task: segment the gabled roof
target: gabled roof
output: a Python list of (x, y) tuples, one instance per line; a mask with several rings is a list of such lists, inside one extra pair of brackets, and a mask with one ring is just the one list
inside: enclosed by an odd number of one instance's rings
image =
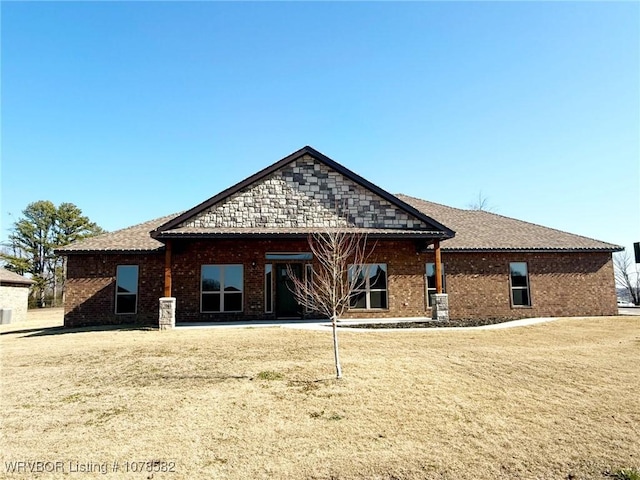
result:
[[(309, 146), (305, 147), (289, 155), (231, 187), (225, 190), (160, 226), (150, 233), (153, 238), (180, 238), (186, 235), (203, 237), (235, 234), (264, 235), (268, 233), (269, 227), (274, 228), (273, 234), (301, 234), (308, 235), (310, 225), (291, 225), (283, 223), (275, 228), (271, 225), (267, 227), (250, 225), (237, 225), (233, 228), (229, 225), (217, 226), (213, 228), (202, 227), (198, 228), (188, 223), (215, 206), (221, 205), (230, 200), (233, 196), (251, 188), (286, 166), (308, 156), (324, 165), (331, 171), (336, 172), (366, 190), (383, 199), (394, 207), (423, 223), (423, 228), (415, 229), (412, 233), (417, 236), (443, 239), (453, 237), (456, 233), (444, 225), (360, 176)], [(372, 229), (366, 228), (359, 229), (365, 233), (377, 233), (372, 230), (382, 230), (381, 225), (371, 225)], [(396, 233), (405, 234), (400, 228), (389, 228), (385, 233), (390, 234)]]
[(623, 250), (620, 246), (546, 227), (484, 211), (459, 209), (423, 200), (405, 195), (399, 194), (398, 197), (426, 214), (451, 227), (457, 232), (455, 237), (442, 243), (442, 251), (604, 251), (611, 252)]
[(317, 161), (392, 205), (399, 214), (410, 216), (424, 223), (421, 228), (379, 228), (373, 224), (368, 228), (349, 226), (345, 227), (379, 238), (414, 238), (441, 239), (443, 251), (595, 251), (612, 252), (622, 250), (619, 246), (483, 211), (463, 210), (400, 194), (395, 196), (374, 185), (326, 156), (307, 146), (297, 151), (184, 213), (170, 215), (127, 228), (76, 242), (57, 250), (61, 254), (71, 254), (100, 252), (111, 253), (121, 252), (128, 253), (159, 251), (165, 249), (161, 239), (168, 238), (305, 238), (318, 229), (295, 225), (270, 227), (227, 225), (214, 228), (204, 228), (191, 220), (233, 196), (238, 195), (289, 164), (309, 155)]
[(28, 286), (34, 283), (33, 281), (23, 276), (11, 271), (7, 270), (3, 268), (0, 268), (0, 285), (24, 285)]
[[(399, 194), (398, 197), (440, 221), (452, 226), (456, 231), (456, 237), (442, 242), (443, 251), (569, 251), (600, 251), (609, 252), (620, 251), (623, 247), (503, 216), (483, 211), (466, 210), (455, 208), (405, 195)], [(181, 214), (174, 214), (120, 230), (80, 241), (58, 250), (60, 254), (134, 252), (153, 252), (164, 248), (162, 243), (150, 237), (149, 232)], [(294, 232), (280, 229), (278, 232), (263, 232), (263, 235), (284, 236), (288, 237)], [(220, 230), (219, 237), (225, 237), (232, 232)], [(306, 237), (309, 232), (298, 231), (299, 235)], [(185, 231), (184, 238), (191, 237), (190, 233)], [(404, 232), (409, 239), (410, 232)]]

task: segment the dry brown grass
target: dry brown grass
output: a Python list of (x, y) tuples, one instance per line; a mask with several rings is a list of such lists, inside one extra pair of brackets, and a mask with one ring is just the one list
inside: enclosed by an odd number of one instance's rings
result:
[[(68, 474), (70, 462), (108, 463), (108, 474), (70, 474), (70, 478), (160, 478), (423, 479), (531, 479), (604, 478), (602, 472), (640, 465), (640, 317), (613, 317), (596, 319), (570, 319), (529, 327), (495, 331), (439, 332), (340, 332), (345, 380), (334, 381), (330, 333), (271, 328), (158, 331), (128, 330), (74, 331), (29, 329), (43, 326), (47, 321), (2, 327), (2, 462), (0, 475), (9, 478), (61, 478), (62, 474), (6, 474), (6, 461), (27, 460), (62, 461)], [(175, 460), (175, 473), (123, 473), (126, 461)], [(111, 471), (117, 459), (120, 472)]]

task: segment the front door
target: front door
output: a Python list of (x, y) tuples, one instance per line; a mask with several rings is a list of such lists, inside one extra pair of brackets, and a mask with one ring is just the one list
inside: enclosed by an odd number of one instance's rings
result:
[(289, 266), (293, 274), (297, 278), (302, 278), (302, 264), (295, 263), (289, 264), (276, 264), (275, 274), (276, 272), (275, 310), (276, 316), (280, 318), (287, 317), (294, 317), (298, 318), (302, 316), (302, 306), (296, 300), (293, 292), (294, 286), (292, 281), (289, 277), (287, 267)]

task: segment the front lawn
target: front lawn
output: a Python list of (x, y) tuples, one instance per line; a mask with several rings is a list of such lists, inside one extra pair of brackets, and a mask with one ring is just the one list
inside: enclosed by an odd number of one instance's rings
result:
[[(224, 329), (66, 331), (62, 329), (39, 329), (43, 322), (1, 327), (2, 478), (99, 478), (172, 479), (213, 478), (370, 479), (605, 479), (605, 473), (640, 467), (640, 317), (614, 317), (595, 319), (569, 319), (527, 327), (482, 331), (372, 332), (339, 332), (345, 379), (334, 381), (330, 332), (270, 328)], [(20, 461), (51, 462), (50, 473), (9, 473), (6, 469)]]

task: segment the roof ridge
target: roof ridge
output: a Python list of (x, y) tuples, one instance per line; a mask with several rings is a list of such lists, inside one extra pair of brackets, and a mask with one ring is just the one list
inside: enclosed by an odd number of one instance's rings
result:
[(144, 221), (134, 225), (115, 230), (112, 232), (106, 232), (109, 233), (113, 233), (130, 229), (134, 228), (141, 227), (146, 224), (151, 223), (155, 223), (163, 220), (166, 218), (172, 217), (172, 218), (177, 216), (183, 213), (183, 211), (177, 213), (161, 216), (151, 220)]
[(81, 242), (88, 239), (94, 239), (124, 231), (144, 226), (146, 224), (155, 223), (161, 221), (165, 219), (169, 220), (168, 216), (169, 217), (174, 217), (182, 213), (182, 212), (179, 213), (157, 217), (157, 218), (141, 222), (136, 224), (110, 231), (106, 231), (98, 235), (81, 239), (64, 246), (63, 247), (70, 245), (77, 242)]
[(429, 203), (437, 206), (446, 208), (463, 212), (472, 211), (472, 210), (467, 209), (463, 209), (440, 203), (431, 201), (432, 200), (427, 200), (417, 197), (410, 195), (409, 195), (402, 193), (396, 193), (395, 196), (399, 198), (403, 197), (408, 198), (422, 202)]

